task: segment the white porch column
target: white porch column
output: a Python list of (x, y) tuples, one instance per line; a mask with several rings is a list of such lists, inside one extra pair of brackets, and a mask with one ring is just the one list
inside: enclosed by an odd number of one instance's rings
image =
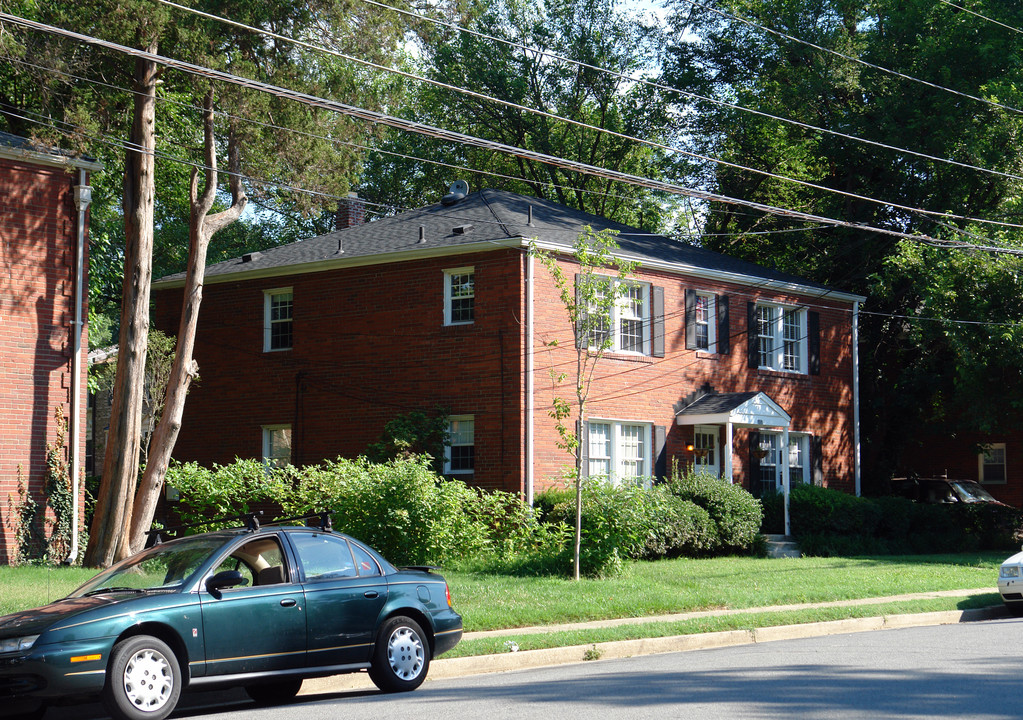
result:
[(730, 483), (734, 484), (733, 471), (733, 425), (731, 421), (725, 421), (726, 431), (725, 460), (724, 470), (726, 477), (728, 477)]
[(779, 457), (778, 461), (782, 464), (782, 475), (784, 498), (784, 531), (786, 536), (791, 535), (789, 506), (790, 492), (789, 444), (789, 427), (784, 426), (782, 436), (782, 446), (779, 452)]

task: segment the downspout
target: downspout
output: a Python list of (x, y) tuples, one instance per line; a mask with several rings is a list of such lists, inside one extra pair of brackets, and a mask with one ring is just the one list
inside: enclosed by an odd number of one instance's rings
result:
[(859, 375), (858, 334), (859, 302), (854, 300), (852, 318), (852, 350), (853, 372), (853, 411), (854, 433), (854, 464), (855, 494), (858, 498), (861, 494), (861, 445)]
[(72, 498), (73, 511), (70, 550), (65, 562), (72, 565), (77, 559), (79, 548), (80, 480), (81, 468), (80, 426), (82, 385), (81, 381), (83, 320), (82, 313), (85, 279), (84, 257), (85, 253), (85, 239), (88, 209), (91, 202), (91, 187), (87, 184), (88, 178), (86, 169), (79, 169), (79, 184), (74, 187), (75, 192), (74, 199), (78, 214), (74, 275), (74, 316), (71, 332), (72, 349), (71, 368), (71, 389), (69, 427)]
[(525, 391), (526, 396), (525, 465), (525, 487), (526, 502), (529, 507), (533, 507), (534, 491), (534, 348), (534, 279), (535, 259), (532, 253), (527, 252), (526, 281), (526, 305), (525, 309), (526, 325), (526, 348)]

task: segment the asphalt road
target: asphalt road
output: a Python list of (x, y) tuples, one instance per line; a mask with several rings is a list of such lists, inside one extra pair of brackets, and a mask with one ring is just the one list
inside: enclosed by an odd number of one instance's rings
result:
[[(593, 716), (620, 719), (657, 718), (806, 720), (976, 718), (991, 720), (1023, 717), (1020, 684), (1023, 673), (1023, 653), (1019, 652), (1023, 620), (1007, 619), (964, 624), (870, 632), (585, 663), (532, 670), (432, 681), (408, 695), (383, 695), (374, 691), (349, 691), (329, 695), (303, 696), (286, 707), (258, 708), (238, 693), (193, 696), (192, 707), (181, 707), (174, 716), (206, 720), (369, 720), (404, 718), (423, 720), (472, 717), (486, 720), (544, 718), (592, 720)], [(104, 717), (99, 706), (50, 709), (45, 720), (87, 720)]]

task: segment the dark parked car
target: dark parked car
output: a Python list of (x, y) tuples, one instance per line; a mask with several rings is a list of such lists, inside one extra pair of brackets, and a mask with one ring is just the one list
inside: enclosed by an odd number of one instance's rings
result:
[(938, 478), (896, 478), (891, 481), (893, 494), (923, 503), (981, 503), (1004, 504), (997, 500), (982, 486), (975, 480)]
[(290, 699), (298, 693), (304, 679), (366, 670), (378, 688), (386, 692), (415, 690), (425, 679), (432, 658), (454, 647), (462, 635), (462, 618), (453, 610), (446, 580), (426, 568), (398, 569), (369, 547), (328, 527), (264, 526), (251, 521), (249, 527), (189, 536), (156, 545), (102, 572), (66, 598), (44, 607), (0, 617), (0, 703), (6, 714), (26, 718), (40, 717), (47, 705), (74, 702), (85, 696), (100, 696), (111, 715), (119, 720), (161, 720), (173, 711), (183, 689), (241, 685), (256, 702), (272, 703)]

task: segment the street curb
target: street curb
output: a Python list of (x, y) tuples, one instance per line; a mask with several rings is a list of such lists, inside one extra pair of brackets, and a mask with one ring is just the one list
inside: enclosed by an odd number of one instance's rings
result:
[[(880, 630), (944, 625), (1004, 618), (1006, 614), (1002, 605), (978, 609), (869, 617), (811, 623), (654, 638), (606, 642), (565, 647), (448, 659), (441, 658), (432, 662), (429, 671), (429, 681), (584, 662), (597, 659), (606, 660), (656, 654), (721, 648), (750, 644)], [(300, 695), (327, 694), (347, 690), (370, 689), (374, 687), (365, 673), (306, 680)]]

